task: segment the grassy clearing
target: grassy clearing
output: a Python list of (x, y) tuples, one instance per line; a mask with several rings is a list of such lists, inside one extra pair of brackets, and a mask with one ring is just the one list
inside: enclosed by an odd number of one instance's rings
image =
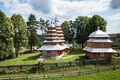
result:
[[(3, 61), (0, 62), (0, 66), (14, 65), (20, 65), (24, 64), (22, 65), (29, 64), (37, 64), (37, 58), (39, 58), (41, 54), (39, 53), (41, 52), (33, 52), (35, 53), (23, 54), (16, 58), (12, 59), (10, 59)], [(65, 55), (60, 59), (55, 60), (57, 59), (47, 59), (43, 62), (48, 63), (61, 62), (65, 62), (79, 60), (85, 58), (83, 56), (85, 55), (83, 51), (79, 50), (80, 51), (72, 51), (65, 53)], [(73, 56), (69, 58), (65, 58), (68, 57), (71, 56)]]
[(39, 53), (41, 52), (33, 52), (35, 53), (23, 54), (16, 58), (12, 59), (10, 59), (3, 61), (0, 62), (0, 66), (14, 65), (21, 65), (24, 64), (22, 65), (29, 64), (36, 64), (37, 62), (37, 58), (39, 58), (41, 54)]
[(115, 49), (116, 51), (120, 53), (120, 49)]
[(79, 50), (77, 51), (72, 51), (65, 53), (65, 55), (60, 59), (47, 59), (43, 62), (47, 63), (50, 63), (63, 62), (76, 61), (84, 59), (84, 55), (85, 55), (83, 51)]

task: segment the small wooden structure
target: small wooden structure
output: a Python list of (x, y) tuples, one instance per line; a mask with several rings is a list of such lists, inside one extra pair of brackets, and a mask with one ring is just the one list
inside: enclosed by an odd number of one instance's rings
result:
[(110, 59), (111, 58), (111, 54), (115, 53), (116, 51), (111, 48), (112, 42), (109, 38), (111, 37), (106, 33), (102, 31), (98, 28), (97, 31), (94, 32), (89, 35), (89, 40), (86, 41), (86, 46), (83, 50), (86, 52), (86, 56), (87, 56), (91, 59)]

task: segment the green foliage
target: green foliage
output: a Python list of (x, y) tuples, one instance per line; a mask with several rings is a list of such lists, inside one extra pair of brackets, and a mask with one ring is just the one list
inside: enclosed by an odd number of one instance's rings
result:
[(72, 44), (73, 46), (71, 47), (75, 48), (78, 48), (79, 50), (80, 46), (74, 39)]
[(15, 30), (14, 34), (15, 33), (14, 41), (14, 45), (16, 52), (16, 56), (18, 56), (18, 53), (21, 47), (26, 47), (28, 42), (28, 36), (27, 27), (26, 23), (23, 18), (20, 14), (13, 14), (11, 18), (12, 22), (14, 26), (14, 32)]
[(66, 22), (68, 21), (63, 22), (61, 26), (62, 26), (65, 37), (65, 39), (69, 41), (70, 42), (72, 42), (74, 39), (80, 46), (81, 44), (82, 49), (84, 46), (85, 41), (89, 38), (88, 37), (90, 34), (91, 33), (96, 30), (97, 30), (98, 25), (99, 26), (101, 30), (106, 31), (106, 26), (107, 22), (100, 16), (99, 15), (95, 15), (91, 18), (84, 16), (79, 16), (73, 21)]
[(88, 35), (96, 30), (97, 30), (98, 25), (100, 28), (100, 30), (105, 31), (106, 31), (106, 27), (107, 23), (104, 19), (103, 17), (102, 19), (102, 17), (98, 15), (94, 15), (89, 21), (87, 25), (86, 26), (87, 35)]
[(14, 30), (13, 25), (10, 19), (1, 11), (0, 12), (0, 59), (3, 59), (10, 56), (11, 58), (13, 56), (14, 50), (13, 40), (14, 34)]
[(66, 42), (67, 42), (71, 43), (73, 40), (73, 38), (70, 32), (70, 28), (67, 26), (69, 26), (67, 21), (64, 21), (61, 25), (62, 29)]
[(29, 37), (29, 41), (30, 51), (33, 52), (33, 48), (34, 46), (38, 46), (39, 44), (40, 39), (37, 34), (37, 30), (35, 29), (37, 29), (36, 24), (37, 26), (36, 21), (37, 23), (35, 15), (31, 14), (30, 15), (28, 19), (27, 26), (28, 24)]
[(87, 39), (88, 36), (85, 34), (87, 33), (86, 30), (86, 26), (89, 20), (89, 18), (84, 16), (78, 16), (75, 20), (75, 22), (74, 23), (77, 30), (76, 33), (76, 38), (75, 38), (78, 44), (82, 44), (82, 49), (83, 47), (83, 45)]

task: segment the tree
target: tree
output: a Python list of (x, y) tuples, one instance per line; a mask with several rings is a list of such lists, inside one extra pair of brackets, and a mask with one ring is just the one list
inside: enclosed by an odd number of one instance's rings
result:
[(23, 18), (20, 14), (13, 14), (11, 18), (12, 22), (14, 26), (14, 32), (15, 30), (14, 35), (15, 33), (14, 41), (14, 45), (16, 53), (16, 57), (18, 57), (20, 48), (22, 47), (26, 47), (28, 44), (28, 38), (27, 31), (27, 27), (26, 23)]
[(68, 21), (64, 21), (61, 25), (64, 36), (66, 41), (70, 43), (73, 41), (73, 38), (71, 34)]
[(103, 19), (105, 18), (102, 18), (102, 17), (98, 15), (95, 15), (91, 18), (89, 18), (85, 16), (79, 16), (74, 20), (76, 21), (69, 21), (69, 29), (73, 39), (79, 44), (82, 45), (82, 49), (84, 46), (85, 41), (89, 38), (88, 37), (90, 34), (91, 33), (96, 30), (97, 30), (98, 25), (99, 26), (101, 30), (106, 31), (106, 26), (107, 22)]
[(42, 41), (44, 38), (45, 31), (46, 31), (49, 24), (49, 20), (47, 20), (45, 21), (44, 19), (40, 18), (40, 20), (38, 24), (40, 24), (39, 27), (41, 29), (42, 33)]
[(87, 25), (86, 24), (86, 29), (87, 35), (88, 35), (98, 29), (97, 28), (99, 25), (100, 30), (105, 31), (106, 31), (106, 27), (107, 23), (104, 19), (103, 17), (102, 19), (102, 17), (98, 15), (94, 15), (89, 21)]
[(76, 39), (77, 43), (82, 45), (82, 49), (84, 45), (84, 44), (87, 39), (86, 30), (86, 24), (88, 23), (89, 19), (88, 17), (84, 16), (78, 16), (75, 20), (74, 24), (75, 23), (76, 30), (77, 28), (76, 32), (76, 36), (75, 41)]
[(3, 59), (7, 57), (11, 57), (12, 58), (14, 54), (14, 47), (13, 43), (14, 31), (13, 25), (10, 19), (1, 11), (0, 12), (0, 59)]
[(33, 52), (33, 47), (39, 45), (39, 41), (40, 41), (39, 37), (38, 37), (36, 29), (37, 29), (37, 21), (35, 15), (31, 14), (30, 15), (28, 19), (27, 26), (28, 24), (29, 37), (29, 41), (30, 51)]

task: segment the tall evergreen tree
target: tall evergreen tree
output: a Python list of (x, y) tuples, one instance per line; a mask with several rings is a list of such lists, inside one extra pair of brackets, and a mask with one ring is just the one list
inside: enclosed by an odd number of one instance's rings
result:
[(1, 11), (0, 12), (0, 59), (3, 59), (10, 56), (11, 58), (13, 56), (14, 50), (13, 40), (14, 34), (14, 30), (13, 25), (10, 19)]
[(37, 29), (36, 31), (37, 27), (37, 21), (35, 15), (31, 14), (30, 15), (28, 19), (27, 26), (28, 24), (29, 37), (29, 41), (30, 51), (33, 52), (33, 48), (34, 46), (38, 46), (39, 44), (40, 39), (39, 38), (37, 34)]
[(20, 14), (13, 14), (11, 18), (12, 22), (14, 26), (15, 35), (14, 40), (14, 45), (16, 53), (16, 57), (18, 57), (20, 48), (22, 47), (26, 47), (28, 43), (28, 38), (27, 31), (27, 27), (26, 23), (23, 18)]
[(42, 31), (42, 37), (45, 31), (45, 28), (47, 28), (49, 24), (49, 20), (47, 20), (45, 21), (44, 19), (40, 18), (40, 24), (41, 24), (40, 28)]

